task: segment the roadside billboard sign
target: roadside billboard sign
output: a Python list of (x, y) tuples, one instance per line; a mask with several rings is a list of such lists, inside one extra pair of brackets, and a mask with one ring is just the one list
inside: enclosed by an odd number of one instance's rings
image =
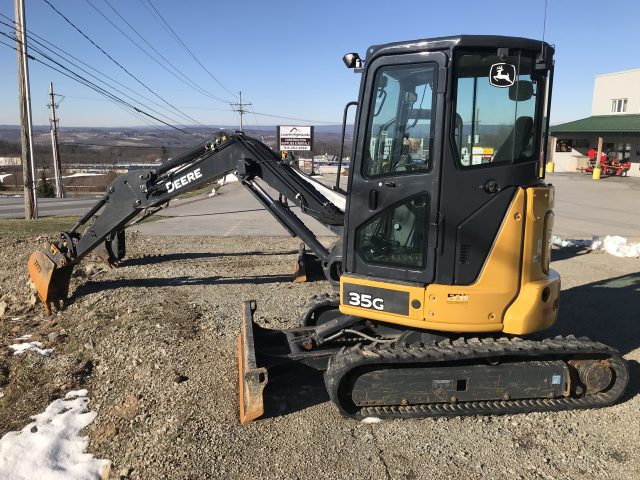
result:
[(297, 151), (313, 151), (313, 126), (303, 126), (281, 125), (277, 127), (278, 150)]

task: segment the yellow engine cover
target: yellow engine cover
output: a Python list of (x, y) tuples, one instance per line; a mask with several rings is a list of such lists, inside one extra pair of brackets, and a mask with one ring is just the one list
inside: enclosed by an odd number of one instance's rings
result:
[(553, 187), (541, 187), (519, 188), (508, 210), (486, 261), (476, 282), (470, 285), (415, 284), (344, 274), (341, 278), (341, 302), (340, 309), (342, 313), (415, 328), (454, 332), (501, 332), (515, 334), (531, 333), (548, 327), (554, 323), (557, 315), (560, 280), (558, 274), (548, 269), (553, 221)]

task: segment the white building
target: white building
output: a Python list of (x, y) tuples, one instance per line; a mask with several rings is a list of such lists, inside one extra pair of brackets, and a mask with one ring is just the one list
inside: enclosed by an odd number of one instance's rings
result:
[(591, 149), (597, 149), (598, 138), (603, 137), (603, 152), (608, 153), (610, 158), (616, 157), (620, 161), (630, 160), (632, 164), (629, 175), (640, 176), (640, 69), (599, 75), (595, 77), (591, 116), (586, 118), (551, 127), (552, 143), (551, 158), (554, 163), (556, 171), (573, 171), (588, 164), (587, 152)]
[(594, 90), (591, 115), (640, 114), (640, 69), (633, 70), (599, 75), (595, 77)]

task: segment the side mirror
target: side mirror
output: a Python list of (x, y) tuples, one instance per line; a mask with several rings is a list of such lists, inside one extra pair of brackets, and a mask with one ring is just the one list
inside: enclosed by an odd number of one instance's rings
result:
[(362, 61), (358, 54), (358, 53), (353, 52), (355, 53), (348, 53), (343, 56), (343, 61), (347, 67), (347, 68), (354, 69), (362, 68)]
[(408, 91), (406, 92), (405, 93), (405, 99), (404, 97), (405, 102), (410, 103), (412, 104), (416, 102), (418, 97), (416, 93), (414, 92)]
[(533, 84), (531, 81), (523, 80), (517, 80), (514, 84), (510, 86), (508, 91), (510, 100), (515, 101), (522, 102), (531, 99), (534, 94)]

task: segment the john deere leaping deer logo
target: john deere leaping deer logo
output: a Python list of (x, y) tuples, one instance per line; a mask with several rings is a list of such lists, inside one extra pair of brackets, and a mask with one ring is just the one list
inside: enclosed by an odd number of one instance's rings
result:
[(500, 88), (509, 87), (513, 85), (515, 81), (516, 77), (516, 69), (514, 65), (506, 63), (498, 63), (492, 65), (490, 71), (489, 80), (491, 85)]

